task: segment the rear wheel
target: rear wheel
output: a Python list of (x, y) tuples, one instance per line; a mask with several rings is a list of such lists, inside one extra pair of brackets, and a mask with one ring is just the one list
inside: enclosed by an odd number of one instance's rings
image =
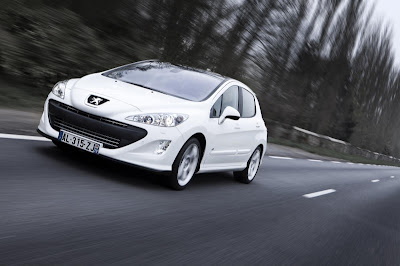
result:
[(201, 146), (198, 140), (193, 138), (188, 140), (182, 148), (179, 153), (173, 164), (172, 171), (169, 177), (169, 183), (170, 187), (176, 190), (181, 190), (185, 188), (194, 175), (197, 169), (199, 161), (201, 157)]
[(242, 171), (236, 172), (234, 172), (234, 176), (236, 180), (243, 183), (248, 184), (253, 181), (258, 171), (261, 160), (261, 147), (256, 147), (258, 148), (254, 151), (247, 164), (247, 168)]

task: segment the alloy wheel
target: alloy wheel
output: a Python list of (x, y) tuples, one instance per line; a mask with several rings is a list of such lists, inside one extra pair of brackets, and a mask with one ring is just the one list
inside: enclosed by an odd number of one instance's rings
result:
[(259, 149), (257, 149), (253, 154), (250, 160), (248, 170), (248, 178), (250, 181), (253, 180), (256, 175), (257, 172), (259, 167), (261, 154)]
[(190, 181), (194, 174), (196, 170), (199, 158), (199, 147), (195, 144), (193, 143), (187, 148), (183, 155), (178, 168), (178, 172), (177, 176), (178, 182), (180, 186), (184, 186)]

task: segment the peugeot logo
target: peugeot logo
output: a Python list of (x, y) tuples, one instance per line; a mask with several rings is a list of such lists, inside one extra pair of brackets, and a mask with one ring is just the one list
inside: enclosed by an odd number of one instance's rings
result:
[(90, 95), (87, 100), (87, 103), (95, 106), (98, 106), (105, 103), (109, 101), (109, 100), (103, 98), (98, 96), (92, 95)]

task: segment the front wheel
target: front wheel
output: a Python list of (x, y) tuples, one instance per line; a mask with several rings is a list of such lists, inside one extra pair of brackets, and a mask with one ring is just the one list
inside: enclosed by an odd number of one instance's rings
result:
[(261, 147), (256, 147), (258, 148), (254, 151), (247, 164), (247, 168), (242, 171), (236, 172), (234, 172), (234, 176), (236, 180), (242, 183), (249, 184), (255, 177), (258, 171), (261, 160)]
[(173, 164), (172, 171), (169, 177), (169, 183), (170, 187), (176, 190), (180, 190), (184, 189), (189, 182), (191, 180), (197, 169), (198, 165), (201, 155), (201, 148), (200, 144), (198, 140), (193, 138), (188, 140), (182, 148), (179, 153)]

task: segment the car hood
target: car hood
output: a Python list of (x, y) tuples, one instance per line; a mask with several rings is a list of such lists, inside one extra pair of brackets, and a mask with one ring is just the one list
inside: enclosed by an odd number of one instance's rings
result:
[[(161, 112), (165, 112), (171, 110), (177, 110), (189, 108), (192, 105), (197, 103), (151, 90), (110, 78), (104, 76), (100, 74), (93, 74), (84, 77), (78, 80), (71, 89), (71, 101), (75, 107), (85, 110), (96, 108), (98, 110), (96, 113), (115, 111), (146, 112), (152, 112), (156, 111)], [(96, 107), (90, 105), (87, 101), (90, 95), (100, 96), (110, 101)]]

